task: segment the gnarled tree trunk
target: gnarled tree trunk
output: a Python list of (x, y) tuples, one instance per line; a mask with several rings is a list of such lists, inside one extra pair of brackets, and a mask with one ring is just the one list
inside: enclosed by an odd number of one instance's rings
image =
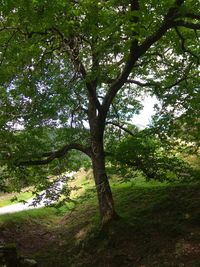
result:
[[(104, 107), (98, 107), (98, 105), (93, 97), (90, 98), (88, 113), (89, 117), (90, 130), (91, 138), (91, 151), (90, 155), (92, 162), (93, 172), (97, 193), (99, 205), (99, 209), (101, 220), (102, 227), (111, 220), (118, 217), (115, 211), (114, 207), (114, 203), (110, 186), (106, 172), (105, 162), (104, 143), (104, 138), (105, 124), (107, 113), (109, 109), (109, 105)], [(94, 92), (97, 92), (95, 87), (91, 90)]]
[(114, 204), (111, 190), (106, 172), (105, 163), (105, 158), (103, 146), (103, 142), (95, 142), (95, 145), (93, 142), (93, 154), (92, 159), (93, 171), (96, 187), (99, 205), (100, 214), (101, 218), (101, 222), (102, 226), (104, 225), (111, 220), (116, 218), (118, 217), (116, 213), (114, 208)]

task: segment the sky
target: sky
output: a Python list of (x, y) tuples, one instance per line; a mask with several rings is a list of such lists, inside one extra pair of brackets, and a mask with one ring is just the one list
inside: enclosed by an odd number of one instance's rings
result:
[(154, 107), (155, 104), (159, 102), (158, 101), (155, 96), (151, 97), (152, 96), (147, 96), (140, 102), (142, 102), (143, 108), (140, 113), (139, 115), (135, 115), (132, 120), (131, 122), (135, 124), (140, 128), (144, 128), (148, 126), (149, 123), (150, 125), (152, 115), (154, 115), (155, 114)]

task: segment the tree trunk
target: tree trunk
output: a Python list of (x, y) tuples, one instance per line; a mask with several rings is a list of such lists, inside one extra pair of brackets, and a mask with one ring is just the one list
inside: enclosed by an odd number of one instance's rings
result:
[(93, 168), (93, 172), (96, 186), (100, 212), (101, 222), (102, 226), (103, 226), (111, 220), (117, 218), (118, 216), (116, 212), (115, 212), (113, 199), (111, 190), (106, 172), (105, 163), (105, 157), (103, 148), (103, 144), (99, 143), (96, 143), (93, 147), (93, 155), (92, 160)]

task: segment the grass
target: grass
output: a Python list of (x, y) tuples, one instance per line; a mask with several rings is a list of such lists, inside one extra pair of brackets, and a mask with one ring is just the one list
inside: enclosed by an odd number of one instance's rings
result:
[[(89, 180), (89, 182), (86, 178), (84, 170), (80, 170), (77, 174), (74, 180), (70, 180), (69, 185), (69, 186), (72, 190), (70, 198), (75, 199), (85, 194), (86, 190), (91, 189), (94, 185), (94, 183), (92, 179)], [(27, 191), (23, 191), (19, 193), (11, 193), (1, 194), (0, 197), (0, 208), (6, 206), (21, 202), (25, 201), (33, 197), (31, 190), (26, 189), (28, 190)]]
[(5, 194), (0, 196), (0, 207), (2, 207), (14, 204), (15, 203), (22, 202), (20, 201), (25, 201), (31, 198), (32, 197), (32, 193), (29, 191), (25, 192), (17, 193), (11, 193)]
[(132, 181), (125, 183), (114, 183), (112, 180), (112, 189), (117, 210), (121, 217), (118, 221), (114, 221), (103, 230), (99, 231), (99, 219), (96, 195), (92, 189), (91, 184), (84, 180), (86, 186), (78, 196), (79, 204), (72, 206), (63, 206), (58, 209), (50, 208), (45, 208), (1, 216), (0, 221), (3, 242), (10, 243), (16, 243), (20, 254), (35, 258), (38, 262), (39, 266), (45, 267), (62, 266), (70, 266), (74, 267), (83, 266), (105, 266), (116, 267), (120, 266), (151, 267), (176, 267), (180, 266), (195, 267), (200, 267), (200, 185), (176, 185), (162, 184), (153, 182), (147, 183), (140, 179), (137, 181)]
[[(69, 181), (69, 187), (72, 189), (70, 197), (72, 200), (72, 202), (67, 203), (58, 208), (52, 207), (48, 207), (35, 209), (24, 211), (13, 213), (2, 215), (0, 217), (0, 223), (13, 222), (21, 223), (20, 222), (31, 220), (29, 219), (33, 218), (37, 218), (41, 219), (43, 218), (47, 219), (53, 217), (61, 216), (71, 211), (75, 206), (77, 201), (80, 203), (84, 201), (89, 198), (94, 196), (94, 183), (92, 179), (87, 179), (87, 173), (90, 177), (90, 170), (88, 173), (82, 170), (80, 170), (75, 177), (76, 178)], [(5, 207), (3, 206), (11, 205), (17, 202), (30, 199), (32, 196), (33, 198), (32, 194), (29, 190), (28, 192), (23, 192), (15, 194), (10, 193), (0, 196), (0, 207)], [(11, 200), (15, 198), (17, 199), (15, 201)]]

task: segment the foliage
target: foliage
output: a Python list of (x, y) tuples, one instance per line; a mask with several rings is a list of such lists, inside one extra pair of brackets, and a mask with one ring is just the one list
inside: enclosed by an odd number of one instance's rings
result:
[[(58, 146), (63, 146), (67, 142), (72, 142), (72, 140), (76, 140), (82, 133), (82, 136), (87, 135), (86, 131), (84, 132), (79, 129), (51, 128), (43, 127), (26, 130), (17, 130), (12, 133), (12, 140), (8, 148), (4, 143), (4, 150), (2, 154), (7, 156), (10, 160), (3, 160), (4, 166), (0, 169), (1, 177), (0, 191), (20, 191), (20, 189), (26, 186), (35, 185), (40, 190), (48, 186), (49, 184), (48, 177), (54, 175), (52, 176), (60, 175), (67, 170), (72, 171), (77, 171), (81, 167), (88, 167), (90, 164), (88, 157), (78, 151), (71, 151), (65, 158), (56, 160), (52, 164), (47, 167), (30, 166), (25, 168), (24, 166), (17, 166), (18, 161), (21, 160), (33, 159), (33, 154), (36, 160), (45, 150), (56, 150)], [(27, 151), (28, 146), (31, 150)]]
[[(146, 93), (157, 96), (161, 104), (161, 111), (158, 117), (177, 117), (178, 111), (188, 126), (190, 121), (198, 120), (199, 88), (198, 80), (199, 76), (199, 53), (200, 5), (199, 1), (170, 0), (150, 1), (139, 0), (79, 1), (61, 1), (19, 0), (15, 1), (2, 1), (0, 9), (0, 125), (0, 159), (2, 178), (6, 181), (11, 180), (14, 188), (19, 188), (27, 184), (48, 185), (48, 175), (57, 172), (67, 171), (68, 152), (75, 149), (84, 153), (92, 160), (100, 205), (107, 205), (100, 210), (114, 214), (114, 208), (111, 194), (105, 169), (104, 148), (104, 137), (105, 131), (111, 123), (116, 122), (120, 124), (131, 120), (132, 116), (140, 111), (141, 105), (137, 99)], [(164, 167), (159, 161), (160, 153), (165, 157), (157, 147), (158, 144), (149, 137), (146, 148), (141, 141), (141, 149), (137, 147), (139, 154), (143, 151), (156, 154), (154, 176), (164, 174)], [(173, 124), (172, 131), (177, 130), (182, 120), (178, 125)], [(166, 159), (167, 165), (170, 169), (172, 159)], [(3, 190), (6, 183), (1, 182)], [(144, 161), (147, 162), (147, 157), (143, 155)], [(163, 128), (167, 128), (166, 124), (162, 124)], [(199, 133), (193, 138), (198, 139)], [(160, 163), (163, 169), (159, 169)]]
[(162, 142), (159, 138), (152, 134), (150, 130), (144, 130), (136, 132), (131, 136), (126, 134), (119, 140), (115, 140), (109, 145), (108, 143), (108, 157), (110, 164), (110, 171), (114, 173), (121, 173), (121, 176), (126, 180), (130, 177), (137, 176), (137, 172), (139, 171), (143, 173), (147, 180), (154, 179), (161, 181), (175, 182), (178, 181), (185, 181), (197, 178), (198, 173), (194, 170), (192, 168), (186, 160), (184, 160), (183, 147), (177, 144), (176, 146), (166, 142)]

